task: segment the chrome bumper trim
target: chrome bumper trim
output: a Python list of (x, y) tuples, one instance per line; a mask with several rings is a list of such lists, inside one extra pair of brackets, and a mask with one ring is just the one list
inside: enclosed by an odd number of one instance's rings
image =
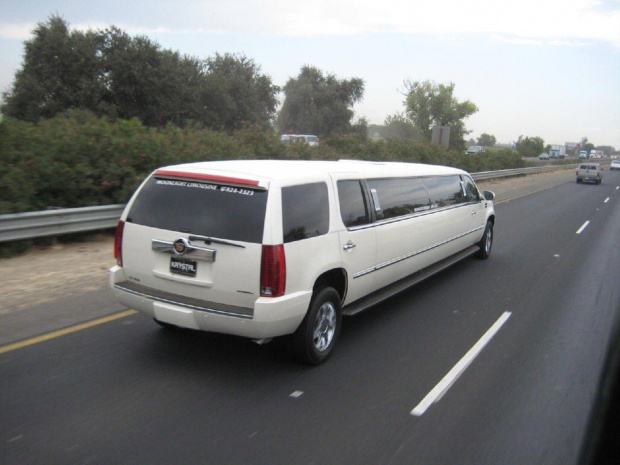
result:
[(171, 293), (161, 291), (128, 281), (124, 281), (113, 285), (115, 289), (152, 300), (204, 312), (247, 319), (253, 319), (254, 308), (238, 307), (215, 303)]

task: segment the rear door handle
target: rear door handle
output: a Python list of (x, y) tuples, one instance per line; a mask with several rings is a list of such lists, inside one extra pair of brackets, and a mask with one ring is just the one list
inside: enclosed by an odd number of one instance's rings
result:
[(352, 249), (356, 247), (356, 244), (351, 241), (348, 241), (343, 247), (344, 250), (348, 250)]

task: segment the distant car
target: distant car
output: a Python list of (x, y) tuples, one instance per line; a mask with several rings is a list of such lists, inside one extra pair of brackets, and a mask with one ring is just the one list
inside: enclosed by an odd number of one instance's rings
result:
[(596, 184), (602, 184), (602, 170), (600, 164), (596, 163), (585, 163), (580, 165), (576, 172), (576, 183), (588, 182), (592, 182)]
[(478, 153), (483, 153), (484, 151), (483, 147), (481, 146), (471, 146), (467, 149), (466, 154), (470, 155)]
[(610, 170), (620, 170), (620, 160), (616, 160), (618, 159), (614, 160), (613, 160), (610, 166)]
[(286, 134), (281, 136), (281, 141), (290, 143), (295, 142), (304, 142), (311, 146), (319, 146), (319, 138), (315, 135), (306, 135), (290, 134)]
[(550, 158), (549, 154), (548, 153), (544, 153), (539, 156), (539, 160), (549, 160)]

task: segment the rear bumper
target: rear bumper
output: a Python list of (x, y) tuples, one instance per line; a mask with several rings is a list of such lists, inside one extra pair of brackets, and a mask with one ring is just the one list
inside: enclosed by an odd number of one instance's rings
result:
[(598, 179), (603, 179), (596, 176), (577, 176), (577, 180), (583, 182), (594, 182), (596, 183), (600, 180)]
[(257, 298), (253, 308), (243, 308), (194, 299), (162, 292), (127, 281), (122, 268), (115, 266), (110, 271), (110, 286), (118, 300), (127, 307), (135, 309), (155, 319), (181, 327), (205, 331), (222, 333), (258, 339), (275, 337), (293, 333), (302, 321), (307, 311), (312, 295), (311, 291), (294, 293), (278, 298)]

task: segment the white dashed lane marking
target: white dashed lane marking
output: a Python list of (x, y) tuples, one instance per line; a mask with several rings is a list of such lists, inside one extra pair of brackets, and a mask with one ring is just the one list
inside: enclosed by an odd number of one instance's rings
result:
[(438, 402), (460, 376), (474, 360), (488, 343), (496, 334), (512, 314), (509, 312), (504, 312), (501, 316), (478, 341), (427, 395), (410, 413), (414, 416), (422, 416), (432, 404)]

